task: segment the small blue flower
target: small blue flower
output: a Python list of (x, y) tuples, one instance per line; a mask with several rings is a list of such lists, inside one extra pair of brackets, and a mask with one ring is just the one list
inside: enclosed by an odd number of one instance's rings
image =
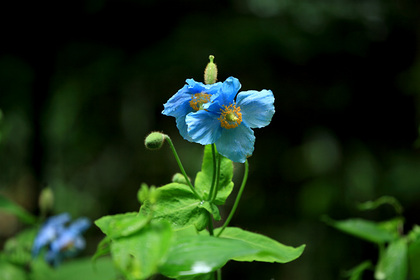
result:
[(161, 113), (168, 116), (172, 116), (176, 118), (176, 123), (182, 137), (191, 142), (193, 141), (187, 132), (187, 127), (185, 122), (185, 118), (187, 114), (198, 111), (203, 109), (204, 104), (208, 103), (213, 95), (218, 92), (222, 85), (220, 82), (208, 85), (204, 84), (200, 82), (197, 82), (192, 79), (187, 79), (186, 82), (187, 84), (182, 88), (167, 101), (164, 105), (164, 109)]
[(260, 128), (266, 126), (270, 123), (275, 111), (274, 106), (274, 96), (271, 90), (254, 91), (254, 90), (238, 92), (241, 86), (239, 80), (233, 77), (229, 77), (222, 85), (219, 92), (211, 98), (211, 102), (204, 104), (202, 110), (188, 114), (185, 119), (188, 129), (188, 133), (192, 140), (203, 145), (211, 144), (215, 143), (219, 153), (235, 162), (245, 162), (246, 158), (252, 155), (254, 148), (255, 137), (252, 128)]
[(50, 217), (41, 228), (33, 244), (32, 253), (35, 258), (38, 255), (42, 247), (48, 246), (48, 250), (46, 253), (45, 258), (47, 262), (55, 266), (61, 263), (62, 260), (66, 258), (75, 256), (80, 251), (85, 248), (85, 241), (82, 235), (82, 233), (90, 227), (91, 223), (89, 219), (85, 218), (79, 218), (68, 226), (64, 226), (70, 221), (70, 215), (66, 213), (51, 217)]
[(34, 257), (38, 255), (41, 249), (45, 246), (49, 244), (59, 236), (64, 229), (66, 223), (70, 222), (71, 218), (68, 213), (64, 213), (48, 218), (39, 231), (34, 241), (32, 249), (32, 254)]

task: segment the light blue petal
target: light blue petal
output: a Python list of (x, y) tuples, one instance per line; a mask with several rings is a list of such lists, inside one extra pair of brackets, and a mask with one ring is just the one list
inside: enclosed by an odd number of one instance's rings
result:
[(186, 81), (188, 85), (188, 90), (193, 93), (197, 93), (204, 92), (212, 95), (218, 92), (218, 90), (222, 87), (222, 83), (220, 82), (219, 82), (212, 84), (204, 84), (200, 82), (197, 82), (192, 79), (187, 79)]
[(189, 136), (188, 132), (188, 128), (185, 120), (186, 120), (185, 116), (181, 116), (181, 117), (176, 118), (176, 125), (182, 137), (186, 140), (193, 142), (193, 139)]
[(241, 85), (238, 79), (233, 77), (229, 77), (223, 83), (218, 93), (218, 97), (213, 101), (219, 102), (220, 105), (230, 105), (233, 101), (236, 95), (241, 87)]
[(85, 231), (91, 226), (91, 222), (88, 218), (84, 217), (81, 217), (74, 221), (68, 228), (69, 231), (74, 231), (79, 234)]
[(55, 239), (64, 228), (64, 225), (71, 220), (71, 216), (67, 213), (61, 213), (63, 214), (56, 215), (48, 218), (39, 231), (34, 241), (32, 249), (32, 256), (34, 257), (38, 255), (41, 248), (47, 245)]
[(191, 99), (191, 95), (195, 93), (190, 93), (189, 87), (190, 86), (186, 85), (182, 88), (167, 101), (164, 105), (164, 109), (161, 113), (168, 116), (179, 117), (184, 116), (193, 110), (190, 105), (189, 102)]
[(249, 127), (254, 128), (260, 128), (266, 126), (270, 123), (273, 116), (275, 112), (274, 105), (274, 96), (271, 90), (254, 91), (253, 90), (249, 91), (244, 91), (239, 93), (236, 99), (236, 103), (241, 109), (242, 119)]
[(239, 162), (244, 163), (247, 157), (251, 156), (253, 152), (255, 139), (254, 133), (251, 128), (242, 123), (238, 127), (230, 129), (223, 129), (221, 137), (214, 143), (216, 143), (217, 151), (222, 155), (226, 157), (235, 162)]
[(213, 143), (220, 137), (222, 128), (218, 119), (219, 116), (205, 110), (201, 110), (194, 113), (191, 113), (186, 116), (186, 123), (188, 127), (188, 133), (194, 142), (204, 145), (211, 144)]

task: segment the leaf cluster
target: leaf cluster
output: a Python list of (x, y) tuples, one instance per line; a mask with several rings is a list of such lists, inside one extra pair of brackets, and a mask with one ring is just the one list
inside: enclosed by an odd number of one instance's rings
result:
[[(151, 187), (149, 192), (143, 184), (138, 196), (141, 200), (142, 204), (139, 211), (128, 213), (102, 217), (95, 222), (106, 236), (99, 245), (94, 259), (104, 255), (110, 254), (122, 276), (129, 280), (146, 279), (158, 274), (174, 279), (213, 279), (213, 272), (221, 268), (230, 260), (246, 262), (257, 261), (283, 263), (289, 262), (299, 257), (304, 249), (304, 245), (296, 248), (284, 245), (265, 236), (233, 227), (226, 227), (223, 231), (219, 228), (213, 231), (212, 224), (213, 220), (222, 220), (218, 206), (223, 205), (233, 190), (233, 162), (221, 155), (218, 163), (220, 171), (217, 177), (214, 173), (214, 152), (210, 146), (205, 146), (202, 168), (195, 177), (194, 186), (195, 191), (192, 191), (189, 185), (178, 178), (175, 182), (157, 188)], [(214, 196), (211, 190), (212, 186), (218, 186)], [(151, 197), (147, 197), (148, 193), (152, 193)]]
[(346, 273), (349, 279), (354, 280), (361, 280), (364, 272), (370, 269), (374, 271), (374, 279), (379, 280), (393, 280), (420, 279), (420, 268), (418, 264), (420, 263), (420, 228), (417, 224), (405, 235), (403, 231), (404, 225), (404, 218), (401, 216), (402, 212), (402, 208), (398, 201), (392, 197), (385, 196), (373, 201), (369, 201), (360, 205), (359, 209), (366, 210), (372, 210), (384, 204), (388, 204), (394, 207), (397, 216), (389, 220), (377, 222), (358, 218), (337, 221), (324, 216), (324, 221), (331, 226), (341, 231), (377, 245), (378, 247), (378, 259), (375, 265), (369, 260), (363, 262)]

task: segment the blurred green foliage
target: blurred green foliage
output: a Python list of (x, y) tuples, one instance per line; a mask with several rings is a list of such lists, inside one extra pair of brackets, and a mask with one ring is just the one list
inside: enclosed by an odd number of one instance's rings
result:
[[(241, 279), (337, 279), (342, 269), (355, 266), (362, 260), (375, 256), (375, 250), (320, 223), (319, 215), (327, 214), (339, 220), (354, 215), (356, 202), (371, 200), (383, 195), (394, 195), (404, 206), (407, 227), (417, 223), (420, 200), (420, 159), (417, 145), (420, 105), (419, 21), (417, 15), (419, 5), (416, 1), (366, 0), (248, 0), (244, 1), (136, 0), (90, 0), (86, 1), (60, 1), (49, 5), (33, 2), (24, 7), (12, 1), (1, 5), (2, 42), (0, 52), (0, 192), (36, 214), (38, 193), (47, 185), (55, 192), (55, 212), (68, 211), (74, 216), (88, 216), (93, 219), (108, 214), (137, 210), (136, 191), (142, 182), (154, 182), (158, 187), (169, 180), (178, 169), (168, 150), (148, 151), (143, 146), (144, 137), (152, 130), (163, 131), (172, 137), (187, 170), (194, 174), (200, 169), (202, 146), (184, 141), (179, 135), (174, 120), (160, 114), (164, 102), (183, 86), (186, 77), (201, 81), (208, 54), (214, 54), (221, 81), (232, 75), (241, 81), (243, 90), (269, 88), (275, 93), (276, 113), (269, 127), (256, 133), (257, 137), (254, 154), (250, 161), (250, 176), (242, 204), (253, 206), (240, 208), (233, 222), (261, 232), (292, 245), (307, 243), (306, 251), (299, 260), (285, 266), (268, 266), (252, 263), (239, 269), (234, 263), (226, 274)], [(4, 239), (22, 227), (6, 214), (0, 217), (0, 239)], [(385, 209), (366, 214), (369, 218), (386, 219), (391, 213)], [(94, 252), (100, 231), (90, 229), (90, 252)], [(22, 27), (16, 23), (31, 22)]]

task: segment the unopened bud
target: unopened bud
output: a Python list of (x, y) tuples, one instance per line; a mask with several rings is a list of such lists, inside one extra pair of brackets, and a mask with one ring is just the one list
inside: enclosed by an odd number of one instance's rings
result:
[(44, 188), (41, 192), (40, 194), (38, 204), (39, 202), (39, 207), (41, 211), (41, 213), (47, 214), (48, 212), (48, 211), (52, 210), (54, 203), (54, 196), (53, 191), (49, 188)]
[(207, 65), (204, 72), (204, 80), (205, 84), (212, 84), (216, 83), (217, 79), (217, 67), (215, 63), (213, 61), (215, 56), (211, 55), (209, 57), (210, 62)]
[(177, 183), (188, 185), (188, 183), (184, 175), (180, 173), (175, 173), (172, 178), (172, 182)]
[(165, 135), (163, 133), (157, 132), (152, 132), (146, 137), (145, 141), (145, 145), (147, 149), (152, 150), (156, 150), (161, 148), (163, 144), (165, 139)]
[(142, 204), (148, 199), (149, 195), (149, 189), (147, 185), (148, 184), (143, 183), (140, 188), (137, 194), (138, 199), (141, 204)]

